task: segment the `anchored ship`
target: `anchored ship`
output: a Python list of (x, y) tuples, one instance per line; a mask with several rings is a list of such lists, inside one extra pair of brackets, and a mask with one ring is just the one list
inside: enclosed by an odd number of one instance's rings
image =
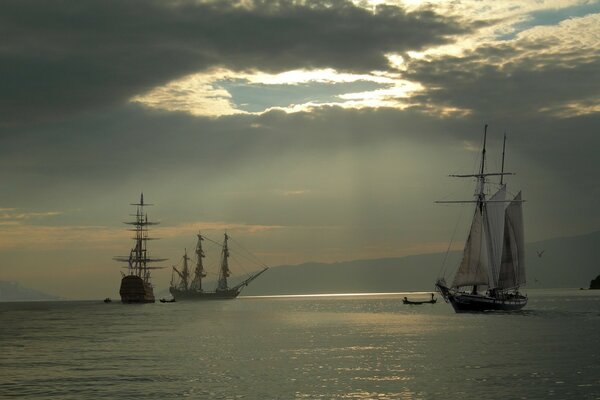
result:
[(128, 263), (127, 270), (127, 274), (122, 273), (122, 277), (120, 289), (120, 294), (122, 303), (154, 303), (155, 301), (152, 285), (150, 281), (151, 275), (149, 270), (163, 268), (161, 267), (152, 267), (147, 264), (154, 262), (164, 261), (167, 259), (151, 258), (147, 249), (147, 242), (153, 239), (148, 236), (148, 227), (152, 225), (157, 225), (159, 222), (150, 222), (147, 215), (144, 211), (144, 206), (150, 206), (151, 204), (144, 203), (144, 198), (142, 192), (139, 203), (130, 204), (137, 207), (136, 214), (131, 215), (136, 219), (133, 221), (123, 222), (134, 227), (131, 230), (136, 233), (133, 239), (135, 244), (131, 250), (129, 256), (120, 256), (113, 258), (117, 261)]
[(268, 269), (266, 266), (261, 270), (235, 286), (229, 288), (227, 279), (231, 274), (228, 260), (230, 255), (228, 243), (229, 236), (225, 233), (223, 245), (219, 244), (222, 247), (219, 272), (219, 276), (216, 289), (213, 291), (204, 291), (202, 285), (202, 281), (207, 275), (204, 268), (203, 261), (205, 254), (202, 247), (203, 240), (208, 239), (199, 233), (195, 252), (196, 258), (196, 264), (193, 277), (190, 281), (189, 258), (186, 250), (182, 259), (182, 265), (181, 270), (176, 267), (173, 267), (171, 283), (169, 290), (174, 299), (195, 300), (207, 300), (230, 299), (236, 298), (240, 293), (242, 289)]
[[(506, 140), (506, 134), (504, 138), (501, 172), (486, 172), (485, 167), (487, 125), (485, 125), (481, 162), (479, 173), (466, 175), (449, 175), (456, 177), (465, 177), (476, 178), (477, 184), (474, 200), (464, 201), (439, 201), (435, 203), (474, 203), (475, 207), (468, 238), (465, 244), (462, 260), (455, 274), (451, 285), (447, 284), (443, 276), (437, 280), (435, 286), (444, 299), (451, 304), (456, 312), (470, 312), (496, 310), (519, 310), (527, 304), (527, 296), (519, 292), (519, 288), (526, 284), (524, 245), (524, 235), (521, 192), (509, 197), (503, 176), (514, 174), (504, 172), (504, 159)], [(497, 186), (490, 197), (487, 193), (492, 186)], [(499, 177), (499, 183), (488, 181), (492, 177)]]

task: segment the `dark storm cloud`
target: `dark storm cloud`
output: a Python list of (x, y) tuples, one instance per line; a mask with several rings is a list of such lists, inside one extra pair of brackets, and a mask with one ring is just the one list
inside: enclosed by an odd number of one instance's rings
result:
[(203, 3), (188, 1), (129, 1), (51, 2), (18, 0), (0, 2), (0, 32), (2, 39), (0, 50), (0, 117), (3, 124), (59, 118), (77, 111), (121, 103), (134, 95), (186, 74), (217, 66), (240, 70), (256, 68), (273, 72), (305, 67), (330, 67), (342, 70), (363, 71), (386, 67), (385, 52), (422, 49), (426, 46), (447, 42), (450, 35), (466, 32), (456, 19), (442, 17), (431, 11), (424, 10), (408, 13), (398, 7), (382, 6), (371, 12), (343, 0), (326, 2), (310, 1), (300, 5), (290, 1), (256, 1), (252, 7), (242, 7), (226, 2)]
[(562, 52), (545, 52), (545, 49), (556, 42), (553, 37), (550, 42), (538, 41), (526, 41), (503, 43), (478, 48), (464, 56), (441, 56), (431, 60), (413, 60), (405, 77), (420, 82), (426, 89), (422, 94), (411, 99), (417, 104), (459, 108), (472, 111), (475, 118), (494, 119), (506, 121), (528, 120), (532, 114), (542, 112), (559, 112), (569, 103), (597, 103), (600, 92), (600, 55), (589, 49), (566, 49)]

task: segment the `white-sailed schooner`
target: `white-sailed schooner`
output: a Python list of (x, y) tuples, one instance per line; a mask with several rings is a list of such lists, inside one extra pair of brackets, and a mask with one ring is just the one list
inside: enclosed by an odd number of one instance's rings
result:
[[(445, 300), (451, 304), (456, 312), (466, 312), (496, 310), (519, 310), (527, 304), (527, 297), (518, 290), (526, 283), (524, 252), (524, 235), (521, 191), (508, 200), (504, 176), (514, 174), (504, 172), (504, 149), (506, 141), (505, 135), (502, 157), (502, 170), (498, 173), (485, 172), (487, 125), (485, 125), (481, 164), (479, 173), (467, 175), (450, 175), (457, 177), (472, 177), (477, 179), (477, 187), (474, 200), (464, 201), (440, 201), (436, 203), (475, 203), (475, 209), (468, 237), (464, 249), (462, 260), (449, 287), (444, 277), (438, 279), (435, 286)], [(500, 177), (497, 191), (490, 196), (486, 195), (489, 177)]]

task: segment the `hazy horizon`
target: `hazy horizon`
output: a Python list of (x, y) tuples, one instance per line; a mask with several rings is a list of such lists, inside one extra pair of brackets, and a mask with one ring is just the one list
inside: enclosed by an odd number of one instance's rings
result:
[[(462, 249), (447, 252), (440, 252), (413, 254), (400, 257), (348, 260), (326, 263), (311, 261), (294, 264), (270, 266), (271, 270), (243, 290), (242, 296), (297, 296), (321, 294), (358, 293), (377, 293), (432, 292), (434, 282), (440, 275), (444, 266), (446, 279), (451, 279), (460, 260)], [(526, 243), (527, 284), (522, 289), (526, 294), (530, 289), (588, 288), (590, 280), (599, 274), (594, 261), (598, 255), (597, 244), (600, 237), (600, 230), (589, 234), (558, 238), (537, 242)], [(76, 298), (67, 296), (62, 293), (48, 293), (44, 287), (32, 288), (17, 282), (25, 290), (32, 289), (62, 300), (96, 300), (108, 297), (118, 298), (118, 285), (96, 288), (83, 287)], [(202, 286), (209, 289), (215, 287), (219, 267), (213, 253), (204, 261), (207, 275)], [(247, 278), (251, 271), (239, 263), (239, 254), (234, 254), (230, 264), (232, 275), (229, 283), (234, 284)], [(169, 281), (154, 279), (155, 295), (159, 297), (170, 297), (168, 291)], [(544, 251), (542, 258), (537, 255), (537, 251)], [(33, 298), (40, 300), (37, 294), (32, 294)], [(0, 301), (7, 301), (1, 295)], [(119, 278), (112, 277), (116, 283)]]

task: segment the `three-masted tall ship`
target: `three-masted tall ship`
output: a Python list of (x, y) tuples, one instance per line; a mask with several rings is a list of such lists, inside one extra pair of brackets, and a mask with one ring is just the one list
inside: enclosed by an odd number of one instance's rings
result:
[(131, 250), (129, 256), (124, 256), (114, 257), (115, 260), (128, 263), (127, 270), (127, 274), (122, 273), (122, 278), (120, 288), (120, 294), (122, 303), (154, 303), (155, 299), (153, 291), (153, 287), (150, 280), (151, 276), (150, 269), (157, 269), (163, 267), (152, 267), (147, 264), (154, 262), (166, 261), (166, 259), (151, 258), (147, 249), (147, 241), (154, 239), (149, 237), (148, 232), (148, 226), (155, 225), (159, 223), (149, 221), (147, 215), (144, 211), (144, 206), (150, 206), (151, 204), (144, 203), (144, 198), (142, 192), (139, 203), (130, 204), (137, 207), (136, 214), (132, 215), (136, 220), (123, 223), (134, 226), (131, 230), (136, 233), (133, 239), (135, 244)]
[(230, 255), (228, 243), (229, 237), (226, 233), (222, 246), (219, 273), (216, 290), (212, 291), (205, 291), (202, 286), (202, 281), (206, 276), (203, 261), (205, 254), (202, 247), (202, 242), (205, 238), (199, 233), (195, 252), (196, 258), (196, 264), (193, 277), (190, 281), (189, 258), (186, 250), (183, 257), (181, 271), (177, 267), (173, 267), (171, 283), (169, 291), (175, 300), (207, 300), (234, 299), (240, 294), (241, 290), (260, 275), (266, 271), (269, 267), (265, 267), (261, 270), (240, 283), (232, 287), (228, 287), (228, 279), (231, 274), (228, 260)]
[[(523, 220), (521, 191), (514, 196), (508, 196), (504, 176), (514, 174), (504, 172), (505, 135), (502, 156), (502, 172), (486, 172), (485, 167), (487, 126), (485, 125), (481, 163), (479, 172), (475, 174), (449, 176), (476, 178), (477, 186), (474, 200), (462, 201), (440, 201), (436, 203), (474, 203), (475, 209), (468, 237), (464, 249), (462, 260), (454, 276), (452, 283), (448, 286), (444, 277), (438, 279), (435, 286), (445, 300), (451, 304), (456, 312), (470, 312), (494, 310), (519, 310), (527, 304), (527, 297), (518, 291), (526, 283)], [(499, 183), (489, 182), (490, 177), (499, 177)], [(497, 185), (495, 191), (489, 196), (488, 188)]]

